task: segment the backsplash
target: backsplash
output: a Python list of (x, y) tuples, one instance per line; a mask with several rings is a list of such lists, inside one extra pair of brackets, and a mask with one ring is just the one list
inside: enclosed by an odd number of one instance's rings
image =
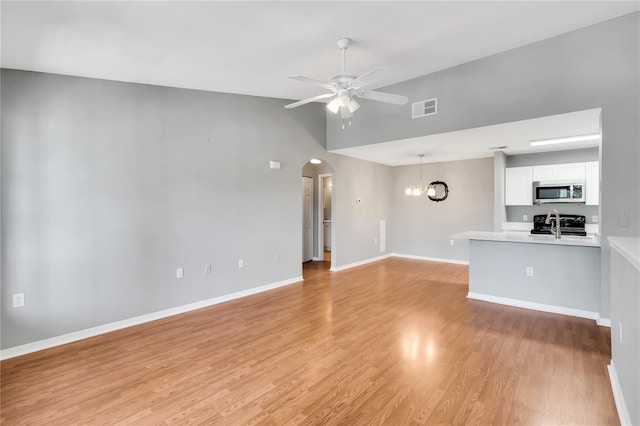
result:
[(598, 222), (593, 222), (593, 216), (600, 216), (599, 215), (599, 206), (567, 203), (548, 203), (550, 204), (526, 206), (506, 206), (507, 222), (523, 222), (523, 215), (527, 214), (528, 218), (527, 222), (533, 222), (533, 216), (537, 214), (544, 214), (548, 213), (550, 209), (555, 209), (562, 214), (568, 214), (585, 215), (587, 224), (598, 224), (600, 218), (598, 217)]

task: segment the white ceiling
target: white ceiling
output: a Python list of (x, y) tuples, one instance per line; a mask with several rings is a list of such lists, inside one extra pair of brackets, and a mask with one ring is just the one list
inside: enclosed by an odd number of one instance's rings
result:
[[(304, 75), (324, 81), (340, 70), (340, 54), (335, 43), (338, 38), (349, 37), (354, 40), (347, 53), (347, 71), (358, 75), (380, 65), (388, 69), (373, 89), (402, 81), (554, 36), (639, 10), (639, 1), (408, 1), (354, 1), (350, 2), (304, 1), (165, 2), (23, 1), (1, 1), (1, 67), (139, 83), (290, 99), (302, 99), (324, 93), (324, 89), (288, 79), (288, 75)], [(473, 133), (461, 132), (402, 141), (392, 149), (382, 144), (344, 150), (340, 153), (385, 163), (408, 164), (416, 161), (418, 153), (426, 153), (425, 161), (486, 157), (486, 146), (513, 145), (520, 136), (501, 139), (498, 132), (485, 127)], [(587, 123), (580, 123), (575, 129), (557, 128), (570, 134), (578, 134)]]
[(301, 1), (168, 2), (20, 1), (1, 1), (1, 67), (141, 83), (290, 99), (301, 99), (323, 93), (323, 89), (288, 79), (288, 75), (302, 75), (325, 80), (339, 71), (340, 55), (335, 43), (338, 38), (349, 37), (354, 41), (347, 54), (347, 70), (357, 75), (379, 66), (390, 68), (374, 88), (402, 81), (547, 38), (639, 10), (638, 1), (466, 1), (355, 2)]
[(599, 140), (593, 141), (531, 147), (530, 141), (568, 136), (573, 136), (600, 133), (600, 108), (581, 111), (465, 130), (395, 141), (335, 150), (331, 152), (393, 166), (413, 164), (420, 164), (420, 154), (424, 154), (423, 161), (425, 163), (491, 157), (495, 156), (492, 148), (506, 146), (502, 151), (509, 155), (583, 148), (599, 146)]

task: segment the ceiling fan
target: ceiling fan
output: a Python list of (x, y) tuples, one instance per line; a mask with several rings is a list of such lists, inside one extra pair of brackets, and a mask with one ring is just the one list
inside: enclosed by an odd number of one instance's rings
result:
[(337, 47), (341, 50), (342, 58), (342, 67), (341, 72), (333, 76), (326, 82), (303, 76), (290, 76), (291, 79), (320, 86), (331, 91), (331, 92), (299, 101), (285, 106), (285, 108), (294, 108), (308, 103), (334, 97), (327, 105), (327, 108), (336, 115), (339, 112), (342, 119), (350, 119), (355, 111), (360, 107), (355, 98), (357, 97), (399, 105), (403, 105), (407, 103), (408, 97), (389, 93), (375, 91), (366, 89), (375, 81), (374, 75), (385, 68), (379, 67), (372, 70), (358, 77), (345, 71), (345, 52), (351, 42), (350, 38), (343, 38), (337, 41)]

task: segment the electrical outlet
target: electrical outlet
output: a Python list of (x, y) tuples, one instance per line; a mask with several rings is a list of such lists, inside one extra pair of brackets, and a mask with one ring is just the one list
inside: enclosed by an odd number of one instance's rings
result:
[(207, 274), (211, 274), (212, 272), (212, 265), (210, 264), (206, 264), (204, 268), (204, 273)]
[(594, 223), (598, 223), (598, 217), (597, 215), (593, 215), (592, 218), (592, 222)]
[(533, 267), (526, 267), (526, 276), (529, 277), (533, 277), (534, 275)]
[(377, 245), (378, 243), (378, 238), (376, 237), (374, 237), (374, 245)]
[(13, 297), (13, 308), (22, 307), (25, 305), (25, 298), (23, 293), (18, 293), (20, 294), (14, 294)]
[(179, 278), (183, 278), (184, 274), (184, 271), (182, 267), (176, 269), (176, 277)]
[(524, 222), (527, 222), (528, 220), (528, 214), (527, 216), (526, 214), (522, 216)]
[(274, 257), (274, 261), (275, 263), (279, 263), (280, 261), (280, 256), (279, 254), (275, 254)]
[(239, 259), (238, 262), (238, 268), (241, 269), (244, 267), (244, 261), (243, 259)]
[(450, 246), (454, 246), (455, 245), (455, 241), (454, 239), (450, 239)]
[(622, 345), (623, 342), (623, 326), (622, 322), (619, 322), (619, 340)]

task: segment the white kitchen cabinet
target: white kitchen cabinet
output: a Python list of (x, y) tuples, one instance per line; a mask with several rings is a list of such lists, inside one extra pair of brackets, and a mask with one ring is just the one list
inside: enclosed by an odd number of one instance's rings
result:
[(558, 179), (570, 181), (575, 180), (585, 180), (585, 162), (580, 163), (558, 164)]
[(505, 168), (505, 205), (532, 205), (532, 194), (533, 172), (532, 167), (514, 167), (514, 168)]
[(587, 162), (586, 165), (585, 202), (586, 205), (599, 205), (600, 191), (600, 183), (599, 162)]
[(533, 167), (533, 181), (545, 181), (558, 180), (562, 181), (585, 180), (586, 173), (585, 172), (585, 163), (568, 163), (566, 164), (542, 165)]
[(558, 171), (558, 165), (543, 165), (539, 166), (533, 166), (533, 181), (546, 181), (553, 180), (557, 179)]

